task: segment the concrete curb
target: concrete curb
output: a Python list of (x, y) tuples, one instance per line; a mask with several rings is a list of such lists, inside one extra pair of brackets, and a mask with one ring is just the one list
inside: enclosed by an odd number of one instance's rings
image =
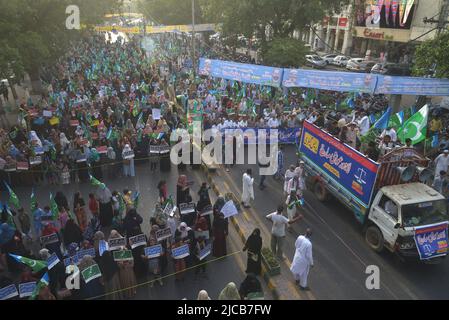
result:
[[(268, 287), (275, 301), (280, 299), (280, 294), (271, 280), (271, 278), (268, 272), (266, 272), (265, 268), (262, 264), (262, 276)], [(221, 195), (220, 194), (216, 184), (213, 182), (211, 174), (205, 165), (202, 165), (201, 168), (204, 172), (206, 176), (208, 182), (209, 182), (212, 189), (215, 193), (217, 197)], [(230, 219), (237, 232), (240, 237), (243, 244), (247, 243), (246, 242), (246, 237), (241, 228), (236, 218), (232, 216)]]

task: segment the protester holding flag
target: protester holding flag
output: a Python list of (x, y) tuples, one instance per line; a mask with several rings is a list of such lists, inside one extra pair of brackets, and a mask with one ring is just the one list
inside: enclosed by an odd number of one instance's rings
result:
[[(134, 270), (134, 260), (127, 260), (123, 261), (118, 261), (117, 264), (119, 267), (119, 273), (121, 286), (123, 290), (123, 295), (124, 299), (130, 299), (134, 297), (137, 293), (136, 288), (137, 281), (136, 280), (136, 276)], [(110, 239), (114, 239), (112, 230)]]
[(99, 266), (102, 274), (102, 278), (104, 283), (105, 293), (106, 294), (105, 299), (110, 300), (119, 300), (123, 299), (123, 295), (121, 290), (121, 286), (119, 273), (120, 271), (119, 267), (117, 263), (113, 258), (112, 252), (107, 250), (101, 251), (100, 248), (100, 242), (106, 243), (104, 234), (100, 231), (97, 231), (94, 236), (94, 246), (96, 253), (95, 259)]
[(220, 213), (214, 218), (212, 230), (213, 242), (212, 248), (213, 248), (212, 254), (216, 257), (221, 257), (226, 255), (227, 253), (226, 237), (228, 236), (228, 220), (224, 218), (224, 214)]
[(247, 239), (242, 251), (247, 251), (247, 264), (246, 273), (249, 274), (260, 275), (261, 269), (261, 259), (262, 239), (260, 235), (260, 229), (256, 228)]
[(74, 195), (73, 206), (73, 211), (75, 214), (77, 221), (78, 225), (80, 228), (83, 233), (87, 227), (87, 218), (85, 210), (85, 202), (82, 196), (81, 192), (77, 191)]
[[(162, 270), (162, 256), (149, 258), (148, 256), (142, 255), (142, 258), (147, 260), (148, 266), (149, 276), (150, 282), (150, 287), (153, 287), (155, 282), (157, 281), (161, 287), (163, 283), (161, 276)], [(154, 246), (159, 244), (158, 240), (157, 242), (156, 232), (160, 230), (159, 225), (152, 225), (151, 228), (148, 241), (148, 247)], [(165, 251), (163, 247), (161, 255), (165, 255)]]

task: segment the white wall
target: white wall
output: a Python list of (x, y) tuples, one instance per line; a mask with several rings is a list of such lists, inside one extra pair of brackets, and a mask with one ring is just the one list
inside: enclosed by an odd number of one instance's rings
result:
[[(426, 17), (430, 19), (431, 18), (438, 20), (439, 18), (439, 13), (441, 10), (444, 0), (415, 0), (417, 4), (414, 14), (411, 31), (411, 39), (414, 39), (434, 28), (438, 25), (436, 24), (428, 23), (424, 23), (423, 20)], [(436, 35), (436, 30), (418, 39), (418, 41), (423, 41), (434, 38)]]

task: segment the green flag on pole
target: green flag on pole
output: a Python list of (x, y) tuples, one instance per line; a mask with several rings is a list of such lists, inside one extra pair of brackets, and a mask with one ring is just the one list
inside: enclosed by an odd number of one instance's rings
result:
[(91, 175), (90, 174), (90, 179), (91, 185), (97, 187), (102, 187), (102, 189), (105, 185), (105, 184), (101, 182)]
[(407, 120), (402, 127), (398, 130), (397, 135), (400, 140), (404, 143), (407, 138), (411, 139), (413, 145), (417, 144), (425, 140), (426, 136), (427, 128), (428, 115), (429, 111), (429, 106), (425, 105), (416, 113)]
[(33, 212), (34, 212), (34, 211), (37, 207), (37, 200), (36, 196), (34, 192), (34, 188), (33, 187), (31, 195), (30, 199), (31, 197), (30, 211)]
[(51, 192), (50, 194), (50, 208), (52, 215), (52, 220), (56, 220), (59, 216), (59, 211), (58, 206)]
[(43, 288), (49, 285), (49, 277), (48, 272), (46, 272), (39, 281), (36, 286), (32, 294), (29, 299), (30, 300), (35, 300), (41, 290)]
[(9, 255), (13, 258), (18, 262), (26, 265), (32, 269), (32, 271), (36, 273), (42, 270), (47, 267), (47, 261), (35, 260), (18, 255), (10, 254)]
[(9, 193), (9, 197), (10, 195), (8, 202), (13, 205), (14, 205), (15, 208), (18, 209), (20, 208), (20, 203), (18, 198), (14, 191), (12, 190), (6, 181), (4, 183)]

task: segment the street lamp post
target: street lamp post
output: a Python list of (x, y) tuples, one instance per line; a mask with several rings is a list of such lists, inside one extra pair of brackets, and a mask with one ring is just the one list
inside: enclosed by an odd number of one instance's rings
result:
[(196, 53), (195, 34), (195, 0), (192, 0), (192, 58), (193, 74), (195, 78), (196, 76)]

